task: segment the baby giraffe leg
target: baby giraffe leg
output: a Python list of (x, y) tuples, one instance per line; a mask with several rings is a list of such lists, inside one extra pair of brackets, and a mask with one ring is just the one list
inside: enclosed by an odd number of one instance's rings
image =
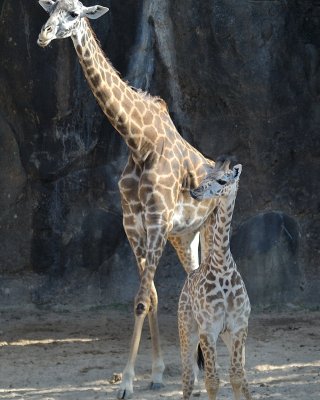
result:
[(182, 374), (182, 378), (183, 400), (189, 400), (191, 395), (194, 388), (195, 378), (194, 364), (195, 358), (195, 350), (197, 346), (198, 340), (195, 334), (194, 336), (188, 339), (181, 342), (181, 348), (182, 370), (183, 370)]
[(205, 334), (200, 334), (200, 346), (204, 357), (205, 369), (205, 385), (209, 400), (216, 400), (217, 393), (219, 388), (219, 379), (218, 374), (216, 368), (216, 341), (211, 335)]
[(245, 342), (247, 335), (247, 327), (239, 331), (232, 337), (231, 356), (231, 366), (229, 371), (230, 375), (230, 380), (232, 387), (235, 400), (239, 400), (242, 392), (246, 400), (251, 400), (252, 398), (249, 389), (248, 383), (245, 372), (244, 368), (245, 362)]
[(183, 301), (188, 297), (183, 292), (179, 300), (178, 321), (182, 367), (182, 378), (183, 400), (189, 400), (193, 390), (196, 376), (195, 375), (195, 355), (199, 339), (198, 338), (197, 325), (193, 318), (190, 306), (189, 307), (188, 301)]

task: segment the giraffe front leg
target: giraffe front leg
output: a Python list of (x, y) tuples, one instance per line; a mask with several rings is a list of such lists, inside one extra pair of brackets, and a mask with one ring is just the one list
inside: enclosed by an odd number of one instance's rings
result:
[[(135, 316), (133, 333), (132, 335), (128, 360), (126, 365), (122, 373), (122, 379), (117, 394), (117, 399), (130, 399), (133, 395), (133, 381), (135, 374), (134, 368), (138, 351), (141, 338), (141, 334), (145, 318), (146, 315), (138, 316), (134, 313)], [(140, 278), (145, 267), (145, 238), (142, 234), (138, 236), (124, 217), (124, 226), (130, 244), (135, 255), (140, 276)], [(150, 300), (149, 298), (147, 304), (147, 308), (149, 310)], [(150, 329), (152, 333), (151, 326)], [(160, 349), (159, 352), (161, 354)]]
[[(147, 306), (152, 346), (152, 372), (150, 388), (154, 390), (163, 387), (162, 379), (165, 366), (162, 357), (162, 353), (160, 343), (160, 338), (157, 314), (158, 302), (157, 294), (153, 281), (152, 283), (150, 297), (147, 302)], [(117, 399), (130, 399), (133, 395), (133, 380), (135, 375), (134, 370), (135, 363), (141, 338), (141, 334), (146, 314), (144, 313), (139, 315), (135, 315), (134, 329), (131, 341), (129, 357), (125, 368), (122, 374), (122, 380), (117, 395)]]
[(219, 388), (219, 384), (220, 382), (216, 368), (216, 340), (213, 336), (209, 334), (204, 333), (200, 335), (200, 346), (203, 354), (205, 365), (205, 385), (209, 400), (216, 400), (217, 393)]
[[(152, 364), (151, 389), (158, 389), (163, 386), (162, 381), (163, 372), (165, 367), (163, 362), (160, 344), (160, 338), (157, 314), (158, 306), (158, 299), (156, 290), (153, 281), (151, 281), (151, 286), (147, 296), (142, 301), (143, 307), (139, 306), (137, 313), (137, 306), (139, 295), (137, 295), (134, 308), (135, 320), (128, 361), (122, 375), (122, 381), (117, 396), (118, 399), (128, 399), (132, 397), (133, 391), (134, 367), (141, 337), (142, 328), (146, 315), (148, 315), (150, 331), (152, 343)], [(127, 234), (128, 238), (135, 254), (137, 260), (141, 281), (143, 280), (143, 273), (146, 267), (147, 256), (146, 255), (146, 237), (141, 237), (131, 236)]]
[(168, 226), (163, 222), (158, 220), (155, 224), (151, 219), (153, 223), (149, 222), (147, 225), (146, 256), (145, 268), (142, 273), (139, 290), (135, 299), (135, 310), (136, 316), (146, 315), (148, 311), (148, 305), (150, 296), (150, 292), (154, 278), (155, 272), (167, 240), (168, 234)]
[(252, 398), (249, 387), (244, 368), (245, 362), (245, 343), (247, 335), (247, 328), (243, 328), (231, 337), (231, 366), (229, 372), (230, 376), (230, 380), (232, 387), (235, 400), (239, 400), (242, 392), (246, 400), (251, 400)]
[(189, 400), (193, 390), (196, 379), (195, 352), (196, 354), (197, 346), (199, 341), (197, 325), (193, 317), (188, 295), (188, 293), (184, 288), (180, 296), (178, 312), (178, 322), (180, 345), (182, 368), (182, 380), (183, 400)]
[(139, 346), (141, 338), (141, 334), (144, 322), (144, 318), (135, 316), (134, 330), (131, 341), (129, 357), (125, 368), (122, 374), (122, 380), (120, 384), (120, 387), (117, 394), (117, 399), (128, 399), (132, 398), (133, 392), (133, 380), (135, 375), (134, 368)]

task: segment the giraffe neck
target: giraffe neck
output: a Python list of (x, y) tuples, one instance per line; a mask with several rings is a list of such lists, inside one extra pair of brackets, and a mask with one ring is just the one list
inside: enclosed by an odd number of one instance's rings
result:
[(218, 202), (218, 208), (216, 216), (216, 223), (212, 226), (213, 244), (213, 248), (211, 249), (212, 267), (219, 270), (226, 271), (234, 267), (234, 263), (230, 248), (230, 229), (231, 223), (235, 202), (236, 196), (230, 196), (226, 197), (221, 197)]
[(157, 106), (156, 100), (149, 99), (145, 94), (137, 92), (121, 79), (118, 73), (106, 57), (103, 52), (87, 19), (82, 19), (80, 23), (80, 27), (72, 37), (73, 42), (81, 65), (89, 85), (102, 110), (113, 126), (125, 140), (129, 148), (134, 152), (139, 153), (140, 149), (146, 147), (143, 141), (145, 135), (143, 134), (142, 119), (146, 107), (151, 106), (145, 103), (149, 103), (154, 102), (153, 107)]

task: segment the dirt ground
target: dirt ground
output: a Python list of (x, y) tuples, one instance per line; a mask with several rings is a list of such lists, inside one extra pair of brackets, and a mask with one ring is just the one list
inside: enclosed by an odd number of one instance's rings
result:
[[(0, 399), (22, 399), (45, 400), (62, 399), (69, 400), (115, 399), (118, 384), (112, 383), (113, 374), (121, 372), (126, 362), (133, 321), (130, 311), (119, 307), (108, 307), (75, 312), (31, 311), (4, 311), (0, 313), (1, 323)], [(247, 373), (254, 399), (290, 400), (295, 399), (320, 400), (320, 312), (298, 311), (291, 311), (284, 313), (252, 313), (247, 343)], [(146, 325), (144, 332), (136, 367), (135, 398), (139, 400), (161, 399), (176, 400), (181, 398), (181, 375), (176, 316), (174, 311), (166, 311), (160, 312), (160, 322), (164, 357), (166, 365), (165, 378), (165, 388), (153, 393), (147, 389), (150, 375), (150, 354), (151, 342)], [(219, 341), (218, 350), (221, 384), (218, 399), (231, 399), (232, 395), (227, 373), (228, 367), (228, 357), (225, 347)], [(201, 378), (202, 388), (200, 398), (207, 399)]]

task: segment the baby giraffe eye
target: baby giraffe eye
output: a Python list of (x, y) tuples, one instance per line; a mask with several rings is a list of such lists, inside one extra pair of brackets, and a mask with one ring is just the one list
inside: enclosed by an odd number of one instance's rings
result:
[(218, 179), (217, 182), (218, 183), (221, 185), (225, 185), (226, 183), (226, 181), (221, 179)]
[(79, 17), (78, 16), (79, 14), (73, 11), (74, 12), (70, 12), (69, 15), (73, 18)]

